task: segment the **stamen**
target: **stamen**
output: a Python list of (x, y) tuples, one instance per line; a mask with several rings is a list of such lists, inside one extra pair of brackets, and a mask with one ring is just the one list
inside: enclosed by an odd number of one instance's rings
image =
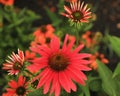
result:
[(16, 94), (19, 96), (23, 96), (24, 95), (26, 91), (24, 87), (21, 86), (16, 89)]
[(60, 71), (66, 69), (69, 64), (68, 59), (68, 58), (59, 53), (58, 55), (58, 53), (56, 54), (50, 57), (52, 58), (49, 59), (49, 63), (50, 67), (56, 71)]
[(47, 29), (46, 30), (46, 25), (45, 27), (44, 25), (40, 27), (42, 32), (42, 33), (46, 33)]
[(20, 70), (22, 66), (21, 65), (19, 62), (17, 62), (13, 65), (13, 69), (16, 70)]
[(81, 20), (83, 17), (83, 13), (79, 11), (75, 11), (77, 12), (73, 12), (72, 15), (74, 20), (77, 21)]

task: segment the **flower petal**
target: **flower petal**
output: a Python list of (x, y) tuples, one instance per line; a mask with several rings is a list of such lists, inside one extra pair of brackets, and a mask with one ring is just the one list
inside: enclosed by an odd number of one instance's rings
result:
[(64, 72), (62, 71), (60, 72), (59, 73), (59, 81), (61, 86), (69, 93), (70, 93), (70, 88), (69, 81)]

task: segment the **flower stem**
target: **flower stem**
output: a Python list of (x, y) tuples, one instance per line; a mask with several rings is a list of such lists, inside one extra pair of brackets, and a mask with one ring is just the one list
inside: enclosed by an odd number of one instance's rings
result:
[(76, 44), (78, 47), (79, 41), (79, 30), (76, 25), (76, 33), (75, 31), (76, 35)]

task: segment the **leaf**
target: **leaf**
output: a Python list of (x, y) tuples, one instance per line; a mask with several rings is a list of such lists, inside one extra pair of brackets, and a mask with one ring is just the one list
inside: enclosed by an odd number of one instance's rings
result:
[(120, 75), (120, 61), (117, 65), (117, 67), (116, 67), (113, 75), (113, 79), (116, 75)]
[(86, 96), (90, 96), (90, 93), (88, 85), (82, 86), (80, 84), (80, 87), (85, 95)]
[(117, 88), (115, 80), (112, 78), (112, 74), (113, 76), (112, 72), (108, 67), (98, 60), (97, 61), (98, 67), (98, 71), (100, 76), (102, 80), (102, 86), (104, 91), (110, 96), (117, 96), (116, 88), (117, 90)]
[(117, 85), (117, 90), (116, 91), (118, 95), (116, 96), (120, 96), (119, 94), (120, 92), (119, 93), (120, 85), (120, 74), (119, 74), (115, 76), (114, 79), (116, 81)]
[(110, 42), (112, 48), (116, 54), (120, 57), (120, 38), (113, 36), (108, 36), (108, 38)]
[(41, 89), (42, 88), (38, 89), (34, 90), (36, 91), (31, 92), (28, 94), (26, 95), (29, 96), (49, 96), (47, 95), (43, 95), (43, 93)]

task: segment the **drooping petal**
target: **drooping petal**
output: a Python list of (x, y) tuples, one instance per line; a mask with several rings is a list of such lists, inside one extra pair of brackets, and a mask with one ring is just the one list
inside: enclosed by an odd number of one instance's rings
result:
[(76, 72), (77, 68), (76, 70), (72, 70), (72, 68), (68, 67), (70, 68), (66, 71), (70, 74), (68, 74), (71, 78), (72, 79), (82, 85), (85, 85), (85, 83), (83, 79), (83, 77), (82, 79), (79, 75), (79, 72), (77, 70)]
[(45, 82), (44, 88), (44, 92), (42, 93), (46, 94), (49, 90), (51, 82), (52, 81), (54, 76), (54, 75), (57, 73), (53, 72), (52, 73), (48, 79), (47, 82)]
[(41, 78), (37, 86), (37, 88), (39, 88), (44, 84), (46, 83), (44, 82), (48, 82), (47, 81), (50, 77), (52, 75), (52, 71), (49, 69), (43, 69), (45, 70), (45, 74), (42, 76), (41, 77)]
[(70, 93), (70, 88), (69, 81), (64, 72), (64, 71), (60, 72), (59, 73), (59, 81), (62, 87), (69, 93)]

